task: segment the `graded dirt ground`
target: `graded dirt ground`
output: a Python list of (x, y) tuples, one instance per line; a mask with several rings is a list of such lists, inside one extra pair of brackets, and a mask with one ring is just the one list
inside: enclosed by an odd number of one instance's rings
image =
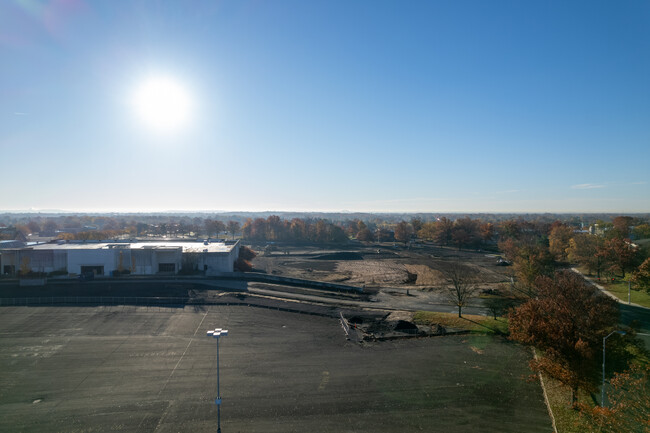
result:
[(409, 247), (399, 244), (390, 243), (378, 245), (366, 245), (359, 243), (341, 249), (283, 245), (270, 248), (259, 245), (252, 245), (259, 253), (252, 263), (257, 270), (275, 275), (331, 282), (336, 282), (360, 286), (420, 289), (430, 289), (439, 287), (445, 283), (442, 273), (451, 263), (459, 262), (476, 272), (483, 288), (490, 288), (510, 280), (510, 271), (508, 267), (497, 266), (497, 258), (495, 254), (483, 251), (460, 250), (424, 244), (420, 244)]
[(174, 308), (150, 308), (130, 306), (92, 307), (2, 307), (0, 313), (0, 432), (97, 432), (120, 431), (159, 432), (216, 432), (216, 341), (205, 336), (206, 329), (226, 327), (231, 333), (220, 342), (222, 432), (471, 432), (550, 432), (551, 426), (538, 381), (527, 382), (529, 351), (494, 336), (451, 336), (358, 344), (347, 340), (337, 319), (240, 306), (221, 306)]
[(373, 299), (390, 308), (414, 311), (420, 310), (454, 312), (456, 308), (449, 298), (449, 293), (445, 288), (448, 284), (442, 272), (451, 265), (459, 263), (468, 268), (478, 278), (477, 292), (467, 305), (467, 312), (471, 314), (488, 314), (479, 294), (509, 287), (512, 271), (511, 266), (498, 266), (498, 255), (488, 251), (462, 250), (426, 244), (405, 245), (396, 243), (370, 244), (353, 243), (340, 247), (331, 247), (295, 245), (251, 245), (259, 255), (251, 262), (256, 271), (279, 276), (345, 284), (363, 288)]

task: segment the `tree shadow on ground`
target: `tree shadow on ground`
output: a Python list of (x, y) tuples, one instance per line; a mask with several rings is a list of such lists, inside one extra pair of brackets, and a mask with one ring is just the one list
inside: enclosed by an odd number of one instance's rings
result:
[(499, 329), (492, 327), (488, 326), (484, 324), (468, 318), (466, 317), (462, 317), (460, 318), (464, 320), (472, 323), (479, 326), (479, 327), (484, 328), (492, 333), (499, 335), (508, 335)]

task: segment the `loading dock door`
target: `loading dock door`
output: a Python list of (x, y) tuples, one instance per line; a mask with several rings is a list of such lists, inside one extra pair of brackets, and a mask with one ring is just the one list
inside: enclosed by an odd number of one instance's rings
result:
[(162, 273), (175, 273), (176, 269), (175, 263), (159, 263), (159, 269), (158, 271)]

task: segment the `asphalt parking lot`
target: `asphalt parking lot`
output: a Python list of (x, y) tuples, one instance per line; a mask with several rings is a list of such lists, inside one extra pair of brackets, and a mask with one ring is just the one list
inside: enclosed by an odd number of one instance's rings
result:
[(216, 432), (216, 340), (206, 337), (205, 331), (216, 327), (228, 328), (231, 333), (220, 342), (222, 432), (471, 432), (552, 432), (539, 382), (527, 380), (530, 373), (527, 364), (530, 353), (519, 346), (491, 336), (454, 336), (388, 341), (361, 345), (347, 341), (337, 319), (240, 306), (216, 306), (205, 307), (153, 308), (130, 306), (90, 307), (3, 307), (0, 311), (0, 432), (98, 432), (121, 431), (163, 432)]

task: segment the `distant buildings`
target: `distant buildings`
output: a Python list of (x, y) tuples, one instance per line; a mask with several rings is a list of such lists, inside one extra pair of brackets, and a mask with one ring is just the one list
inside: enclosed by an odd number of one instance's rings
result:
[(216, 275), (223, 272), (233, 272), (234, 261), (238, 258), (240, 243), (236, 242), (159, 241), (155, 242), (68, 242), (60, 241), (56, 243), (43, 244), (28, 246), (6, 245), (0, 251), (0, 271), (4, 274), (14, 275), (20, 272), (24, 274), (30, 272), (44, 274), (69, 275), (73, 276), (80, 275), (114, 276), (122, 274), (145, 275), (188, 273), (199, 273), (207, 275)]
[(22, 241), (18, 240), (3, 240), (1, 241), (0, 242), (0, 250), (14, 248), (19, 248), (24, 246), (26, 244)]

